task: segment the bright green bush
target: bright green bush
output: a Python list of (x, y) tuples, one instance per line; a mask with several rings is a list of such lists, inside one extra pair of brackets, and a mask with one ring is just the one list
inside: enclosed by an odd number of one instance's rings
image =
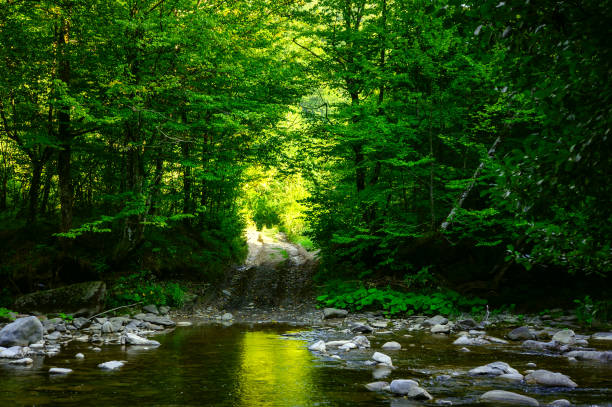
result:
[(107, 302), (110, 308), (142, 302), (146, 304), (165, 305), (179, 307), (183, 306), (185, 292), (178, 283), (157, 283), (149, 271), (144, 270), (124, 277), (119, 277), (111, 289), (111, 293)]

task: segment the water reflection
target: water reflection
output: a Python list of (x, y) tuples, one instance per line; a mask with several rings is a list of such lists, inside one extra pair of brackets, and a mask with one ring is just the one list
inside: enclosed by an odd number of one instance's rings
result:
[(311, 355), (302, 341), (292, 340), (279, 340), (277, 333), (261, 331), (243, 332), (241, 340), (241, 360), (238, 374), (237, 405), (248, 407), (257, 406), (302, 405), (309, 405), (313, 394), (312, 363)]

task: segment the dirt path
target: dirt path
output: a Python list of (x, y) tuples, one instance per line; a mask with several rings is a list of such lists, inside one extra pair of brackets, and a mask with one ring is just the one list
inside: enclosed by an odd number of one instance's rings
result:
[(305, 250), (302, 246), (289, 242), (283, 233), (277, 233), (275, 236), (271, 237), (263, 232), (252, 229), (247, 230), (247, 244), (249, 249), (249, 253), (245, 262), (245, 268), (264, 265), (273, 267), (287, 260), (294, 266), (300, 266), (306, 263), (314, 261), (316, 253)]

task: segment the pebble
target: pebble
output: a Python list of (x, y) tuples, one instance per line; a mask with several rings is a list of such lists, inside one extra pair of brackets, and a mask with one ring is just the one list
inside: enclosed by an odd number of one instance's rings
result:
[(382, 345), (382, 349), (389, 350), (400, 350), (402, 345), (397, 342), (393, 341), (390, 342), (387, 342)]
[(72, 373), (72, 369), (64, 368), (50, 368), (49, 371), (50, 374), (67, 374)]

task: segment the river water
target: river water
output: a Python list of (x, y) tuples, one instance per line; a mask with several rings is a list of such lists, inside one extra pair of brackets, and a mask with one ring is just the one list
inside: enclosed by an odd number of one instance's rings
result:
[[(476, 405), (479, 395), (491, 389), (507, 390), (529, 395), (539, 400), (541, 404), (564, 397), (577, 405), (612, 406), (612, 367), (601, 363), (568, 362), (566, 358), (526, 353), (516, 345), (473, 347), (470, 353), (459, 352), (449, 337), (418, 334), (408, 337), (398, 334), (371, 338), (372, 348), (377, 349), (387, 340), (398, 340), (405, 350), (386, 352), (398, 367), (390, 373), (363, 365), (374, 350), (355, 350), (343, 355), (342, 361), (313, 354), (307, 348), (307, 341), (323, 336), (330, 339), (347, 337), (339, 333), (304, 331), (289, 325), (235, 325), (227, 326), (207, 324), (182, 328), (154, 338), (162, 343), (158, 348), (147, 349), (114, 345), (103, 346), (101, 352), (92, 352), (90, 344), (74, 342), (69, 344), (55, 357), (37, 359), (32, 367), (16, 367), (0, 363), (0, 406), (245, 406), (403, 406), (436, 405), (436, 400), (449, 400), (455, 405)], [(523, 373), (529, 361), (541, 368), (568, 374), (580, 386), (574, 390), (549, 389), (521, 384), (515, 384), (492, 378), (474, 378), (465, 374), (469, 369), (498, 360), (504, 361)], [(376, 380), (373, 375), (383, 376), (389, 374), (385, 380), (404, 378), (415, 379), (437, 399), (427, 404), (367, 391), (363, 385)], [(126, 360), (127, 364), (117, 371), (105, 372), (97, 368), (98, 364), (110, 360)], [(64, 376), (49, 376), (49, 367), (66, 367), (74, 372)], [(78, 351), (85, 354), (85, 360), (78, 360), (73, 357)]]

